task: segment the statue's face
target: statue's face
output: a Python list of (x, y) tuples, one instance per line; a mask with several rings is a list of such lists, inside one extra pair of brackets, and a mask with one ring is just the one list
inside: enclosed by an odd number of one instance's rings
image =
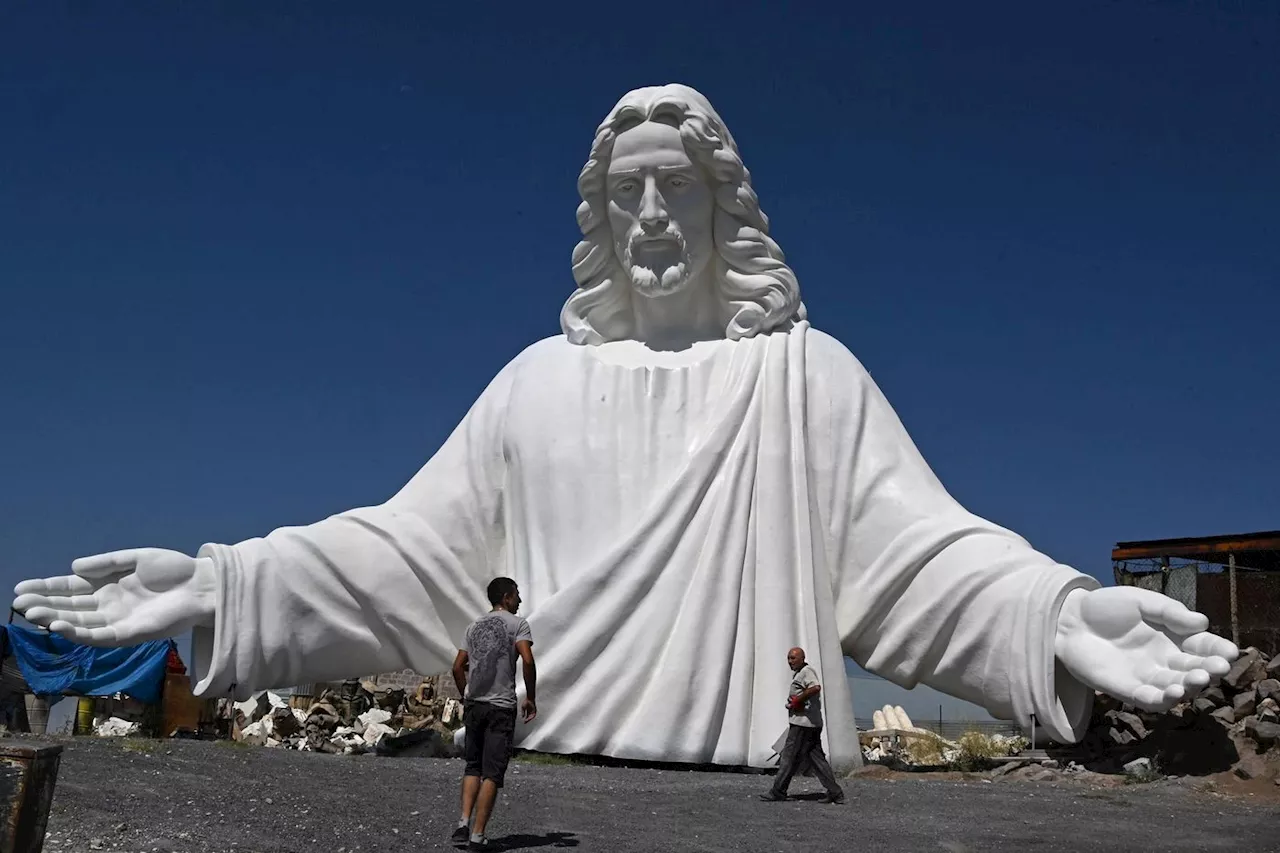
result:
[(637, 293), (651, 298), (680, 291), (706, 268), (714, 253), (713, 224), (714, 192), (701, 168), (690, 160), (676, 128), (660, 122), (645, 122), (616, 136), (608, 171), (607, 192), (609, 217), (615, 252)]

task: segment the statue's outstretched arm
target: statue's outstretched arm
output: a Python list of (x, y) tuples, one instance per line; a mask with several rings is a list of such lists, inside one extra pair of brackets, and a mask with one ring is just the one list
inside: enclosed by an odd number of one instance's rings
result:
[(121, 646), (193, 631), (195, 655), (192, 665), (199, 693), (244, 695), (254, 689), (349, 677), (404, 668), (446, 670), (465, 624), (485, 610), (484, 586), (490, 576), (501, 573), (503, 460), (502, 433), (514, 365), (510, 365), (492, 382), (446, 442), (409, 483), (384, 504), (351, 510), (307, 526), (279, 528), (267, 535), (231, 545), (205, 545), (195, 557), (163, 549), (139, 548), (75, 560), (71, 575), (19, 583), (14, 607), (31, 621), (88, 645)]
[(968, 512), (948, 494), (922, 457), (883, 394), (856, 359), (830, 338), (818, 339), (823, 352), (809, 369), (817, 372), (817, 391), (832, 398), (827, 423), (819, 423), (833, 449), (829, 481), (829, 528), (839, 627), (845, 652), (868, 669), (908, 687), (920, 682), (986, 707), (994, 715), (1028, 724), (1032, 713), (1057, 741), (1077, 741), (1087, 724), (1094, 689), (1143, 707), (1159, 710), (1193, 694), (1226, 671), (1237, 650), (1229, 642), (1204, 632), (1207, 620), (1166, 597), (1133, 588), (1100, 589), (1097, 580), (1050, 559), (1014, 533)]

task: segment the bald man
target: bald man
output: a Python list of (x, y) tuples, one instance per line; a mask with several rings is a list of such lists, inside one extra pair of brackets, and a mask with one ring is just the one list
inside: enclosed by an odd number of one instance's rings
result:
[(845, 800), (843, 791), (837, 782), (821, 746), (821, 734), (823, 723), (820, 697), (821, 685), (814, 669), (806, 663), (804, 650), (796, 646), (788, 651), (787, 658), (788, 665), (793, 672), (786, 708), (790, 711), (788, 736), (781, 757), (778, 771), (771, 790), (760, 798), (766, 801), (781, 801), (787, 799), (787, 791), (794, 774), (807, 760), (827, 792), (826, 803), (842, 804)]

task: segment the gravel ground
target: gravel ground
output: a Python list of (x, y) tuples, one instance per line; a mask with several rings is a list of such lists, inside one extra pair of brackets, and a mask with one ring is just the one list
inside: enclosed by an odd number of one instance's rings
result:
[[(791, 792), (810, 798), (775, 804), (756, 800), (769, 781), (758, 775), (517, 762), (513, 763), (490, 833), (495, 850), (669, 851), (945, 851), (949, 853), (1012, 851), (1280, 851), (1280, 807), (1200, 792), (1186, 785), (1158, 783), (1099, 789), (1076, 784), (857, 778), (846, 781), (847, 806), (819, 804), (814, 781), (798, 779)], [(446, 850), (455, 815), (460, 761), (333, 756), (191, 741), (131, 741), (83, 738), (54, 740), (65, 745), (44, 851), (121, 850), (142, 853), (264, 853)]]

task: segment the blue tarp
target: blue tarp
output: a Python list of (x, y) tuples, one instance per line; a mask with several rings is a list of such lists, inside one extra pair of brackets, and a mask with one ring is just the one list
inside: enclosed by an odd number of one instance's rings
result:
[(14, 655), (31, 692), (46, 698), (52, 704), (65, 693), (89, 696), (108, 696), (123, 692), (144, 703), (159, 702), (170, 640), (158, 640), (123, 648), (100, 648), (82, 645), (56, 634), (11, 624), (6, 626), (9, 652)]

